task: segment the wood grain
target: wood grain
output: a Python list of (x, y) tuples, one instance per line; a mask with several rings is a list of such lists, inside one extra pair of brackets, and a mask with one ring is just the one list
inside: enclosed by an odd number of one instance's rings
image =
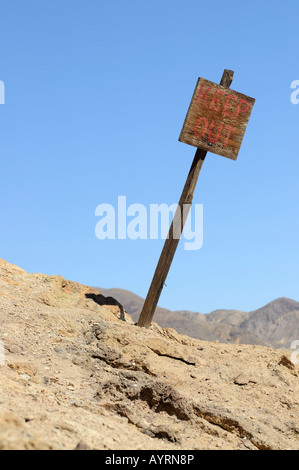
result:
[[(192, 204), (193, 196), (199, 174), (203, 165), (207, 152), (206, 150), (198, 148), (196, 152), (185, 184), (182, 193), (177, 209), (161, 254), (145, 301), (138, 321), (137, 325), (141, 327), (148, 327), (150, 326), (163, 288), (174, 256), (176, 251), (183, 228)], [(222, 87), (229, 88), (233, 78), (233, 71), (225, 69), (220, 83)], [(185, 211), (183, 209), (185, 205)]]
[(228, 91), (226, 86), (217, 84), (199, 77), (196, 85), (180, 136), (179, 141), (198, 147), (210, 152), (218, 154), (231, 159), (236, 160), (239, 152), (255, 100), (255, 99), (232, 90)]

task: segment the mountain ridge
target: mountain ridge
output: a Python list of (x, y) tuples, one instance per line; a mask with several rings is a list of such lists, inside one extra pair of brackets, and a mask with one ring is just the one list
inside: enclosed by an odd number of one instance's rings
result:
[[(251, 344), (262, 345), (277, 348), (289, 348), (293, 340), (299, 339), (299, 302), (285, 297), (280, 297), (259, 308), (248, 312), (231, 309), (216, 309), (209, 313), (203, 313), (186, 310), (174, 311), (157, 306), (154, 319), (162, 327), (172, 327), (180, 333), (196, 338), (204, 340), (236, 344)], [(139, 317), (143, 305), (144, 299), (128, 290), (116, 288), (107, 289), (103, 288), (98, 288), (103, 294), (114, 296), (122, 305), (135, 322)]]

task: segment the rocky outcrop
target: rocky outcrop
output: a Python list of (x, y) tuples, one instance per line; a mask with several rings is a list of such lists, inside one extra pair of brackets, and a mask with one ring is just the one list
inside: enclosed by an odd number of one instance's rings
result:
[(31, 274), (0, 260), (0, 337), (5, 349), (5, 363), (0, 366), (0, 449), (169, 449), (299, 449), (299, 369), (290, 359), (290, 352), (272, 349), (262, 346), (223, 344), (205, 341), (178, 334), (174, 329), (161, 327), (154, 323), (150, 329), (139, 328), (119, 304), (98, 291), (64, 279), (59, 276), (48, 276), (41, 274)]

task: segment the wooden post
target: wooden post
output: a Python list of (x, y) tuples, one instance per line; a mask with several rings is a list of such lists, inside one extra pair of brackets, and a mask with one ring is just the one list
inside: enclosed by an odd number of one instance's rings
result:
[[(207, 151), (198, 148), (195, 154), (179, 203), (172, 223), (155, 271), (154, 276), (141, 312), (137, 325), (141, 327), (149, 327), (151, 323), (164, 285), (182, 232), (192, 203), (194, 192), (198, 178), (200, 172), (206, 156)], [(220, 85), (224, 87), (229, 88), (232, 82), (234, 72), (225, 69), (223, 73)], [(180, 225), (180, 231), (178, 235), (177, 231)]]

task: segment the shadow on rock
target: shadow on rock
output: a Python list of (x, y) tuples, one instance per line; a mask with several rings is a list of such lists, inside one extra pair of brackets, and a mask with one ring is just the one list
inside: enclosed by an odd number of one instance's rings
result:
[(106, 305), (113, 306), (118, 306), (120, 310), (120, 319), (126, 322), (125, 317), (125, 311), (123, 306), (114, 298), (109, 296), (107, 297), (101, 294), (88, 293), (84, 295), (86, 298), (91, 299), (96, 303), (101, 306), (108, 306)]

